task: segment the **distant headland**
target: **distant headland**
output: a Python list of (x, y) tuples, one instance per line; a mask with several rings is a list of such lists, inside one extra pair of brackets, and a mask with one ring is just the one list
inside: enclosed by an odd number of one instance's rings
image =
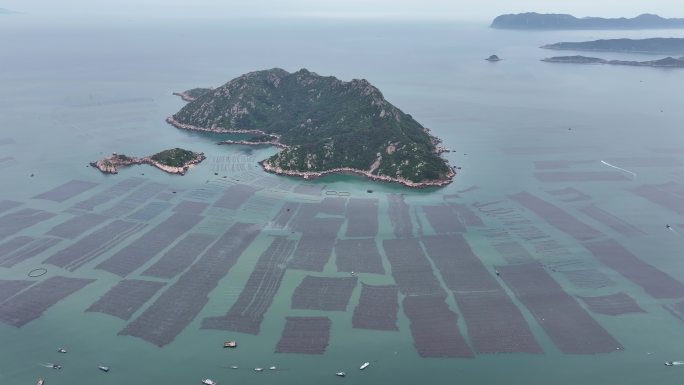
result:
[[(250, 133), (252, 137), (244, 140), (220, 142), (224, 144), (273, 145), (281, 149), (277, 154), (260, 162), (264, 170), (278, 174), (313, 178), (332, 173), (351, 173), (363, 175), (371, 179), (398, 183), (411, 187), (443, 186), (451, 182), (456, 171), (439, 155), (447, 150), (439, 146), (440, 141), (414, 119), (385, 100), (381, 92), (365, 80), (342, 81), (332, 76), (322, 76), (304, 69), (291, 73), (277, 68), (248, 73), (232, 80), (222, 86), (198, 96), (175, 114), (167, 119), (168, 123), (182, 129), (223, 133)], [(193, 96), (187, 91), (181, 94)]]
[(173, 92), (173, 95), (179, 96), (183, 100), (187, 102), (189, 102), (193, 101), (204, 94), (212, 90), (212, 88), (195, 88), (181, 92)]
[(491, 28), (504, 29), (547, 30), (553, 30), (584, 29), (588, 30), (595, 29), (614, 29), (619, 30), (684, 28), (684, 18), (678, 18), (669, 19), (651, 14), (643, 14), (633, 18), (610, 18), (590, 17), (578, 18), (568, 14), (554, 14), (522, 13), (520, 14), (507, 14), (496, 17), (491, 24)]
[(562, 42), (545, 45), (540, 48), (546, 49), (583, 51), (608, 52), (644, 53), (655, 54), (684, 54), (684, 38), (662, 38), (630, 39), (623, 38), (621, 39), (607, 39), (579, 42)]
[(543, 59), (541, 60), (545, 62), (560, 63), (585, 64), (598, 64), (621, 65), (648, 67), (677, 68), (684, 68), (684, 58), (675, 58), (669, 57), (658, 60), (646, 61), (635, 61), (613, 60), (607, 60), (599, 58), (576, 55), (577, 56), (562, 56)]
[(115, 153), (110, 156), (89, 164), (106, 174), (114, 174), (118, 173), (118, 168), (134, 165), (149, 164), (162, 170), (168, 173), (184, 175), (190, 167), (203, 161), (205, 157), (203, 153), (197, 153), (179, 148), (175, 148), (162, 151), (151, 156), (139, 158)]

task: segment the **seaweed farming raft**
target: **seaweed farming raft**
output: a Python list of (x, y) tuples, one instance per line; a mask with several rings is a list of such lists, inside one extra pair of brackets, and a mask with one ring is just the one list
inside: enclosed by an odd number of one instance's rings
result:
[(327, 317), (287, 317), (286, 324), (279, 341), (276, 346), (275, 353), (282, 353), (319, 354), (324, 354), (329, 342), (330, 332), (332, 321)]
[(260, 256), (254, 269), (238, 298), (225, 316), (204, 318), (202, 325), (202, 329), (228, 330), (258, 335), (264, 315), (270, 306), (279, 288), (285, 273), (285, 263), (294, 249), (295, 241), (280, 236), (274, 238), (268, 249)]

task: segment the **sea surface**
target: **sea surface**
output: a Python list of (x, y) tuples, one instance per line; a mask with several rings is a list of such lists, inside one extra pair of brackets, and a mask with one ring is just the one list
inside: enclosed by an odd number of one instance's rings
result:
[[(48, 384), (196, 384), (207, 376), (223, 384), (454, 384), (681, 384), (684, 366), (665, 367), (663, 362), (684, 360), (684, 322), (677, 317), (684, 279), (684, 135), (682, 131), (684, 70), (544, 63), (541, 58), (574, 53), (539, 49), (542, 44), (610, 38), (684, 37), (684, 31), (587, 31), (531, 32), (488, 29), (488, 22), (233, 19), (191, 20), (126, 18), (58, 19), (29, 15), (7, 15), (0, 19), (0, 202), (10, 201), (0, 216), (0, 282), (28, 281), (17, 294), (0, 293), (0, 384), (30, 384), (42, 376)], [(427, 127), (452, 151), (443, 155), (459, 169), (453, 183), (441, 189), (413, 190), (351, 176), (331, 176), (312, 181), (266, 175), (256, 163), (277, 151), (268, 147), (217, 146), (218, 137), (178, 130), (163, 121), (185, 104), (171, 92), (220, 85), (246, 72), (277, 67), (293, 72), (301, 68), (346, 80), (365, 78), (380, 89), (386, 99)], [(410, 240), (441, 234), (446, 239), (463, 239), (522, 315), (542, 354), (476, 352), (471, 335), (497, 307), (479, 309), (485, 318), (468, 326), (444, 272), (430, 259), (450, 312), (473, 357), (420, 357), (412, 334), (431, 333), (431, 310), (424, 313), (429, 321), (410, 320), (404, 309), (405, 290), (399, 295), (396, 332), (352, 328), (352, 317), (361, 295), (361, 285), (395, 285), (383, 241), (396, 238), (389, 203), (403, 198), (410, 221)], [(315, 208), (325, 198), (339, 198), (343, 205), (363, 198), (377, 205), (377, 232), (369, 236), (379, 249), (385, 274), (357, 272), (358, 280), (344, 311), (291, 309), (292, 294), (306, 276), (350, 278), (351, 273), (338, 270), (333, 252), (321, 273), (278, 265), (285, 273), (257, 334), (201, 329), (204, 318), (224, 315), (236, 301), (263, 252), (280, 236), (297, 242), (302, 238), (301, 227), (274, 224), (285, 204), (302, 203)], [(156, 302), (180, 278), (153, 278), (142, 273), (189, 232), (217, 238), (237, 222), (259, 225), (260, 231), (237, 256), (199, 311), (170, 343), (160, 347), (142, 338), (118, 334)], [(129, 320), (86, 310), (124, 278), (96, 266), (132, 244), (154, 243), (146, 234), (173, 215), (173, 208), (183, 200), (208, 204), (197, 225), (161, 245), (125, 278), (157, 282), (164, 286), (133, 309)], [(140, 156), (177, 146), (206, 153), (207, 159), (184, 176), (169, 175), (148, 166), (129, 167), (116, 175), (103, 175), (87, 164), (114, 152)], [(325, 354), (274, 353), (288, 317), (328, 317), (332, 323)], [(99, 238), (104, 250), (71, 271), (45, 261), (118, 219), (138, 226), (129, 236)], [(566, 352), (556, 340), (574, 341), (578, 316), (592, 319), (620, 344), (609, 352)], [(94, 280), (59, 301), (34, 288), (53, 276)], [(524, 265), (552, 280), (538, 287), (507, 279), (507, 272)], [(337, 234), (310, 233), (308, 237), (347, 239), (348, 212), (316, 213), (315, 220), (332, 217), (343, 223)], [(101, 214), (101, 221), (65, 234), (52, 228), (90, 213)], [(126, 180), (139, 184), (116, 190), (107, 202), (90, 208), (78, 204)], [(22, 259), (10, 245), (25, 239), (51, 246)], [(239, 186), (254, 192), (233, 207), (217, 207), (216, 202)], [(618, 315), (598, 313), (579, 297), (601, 297)], [(22, 227), (16, 214), (28, 208), (47, 216)], [(661, 56), (591, 53), (604, 58), (651, 60)], [(73, 180), (66, 195), (44, 193)], [(618, 292), (632, 300), (627, 307), (610, 301)], [(43, 304), (47, 309), (25, 322), (16, 322)], [(494, 341), (511, 337), (493, 327), (489, 329)], [(592, 244), (613, 244), (594, 256)], [(222, 349), (225, 340), (237, 340), (238, 349)], [(496, 64), (483, 60), (493, 53), (504, 59)], [(112, 368), (108, 374), (97, 370), (98, 364)], [(366, 360), (372, 365), (362, 372), (357, 368)], [(546, 331), (559, 327), (555, 341)], [(51, 362), (63, 365), (61, 370), (46, 368)], [(64, 254), (77, 259), (78, 247)], [(278, 368), (255, 373), (253, 367)], [(559, 295), (566, 305), (555, 307)]]

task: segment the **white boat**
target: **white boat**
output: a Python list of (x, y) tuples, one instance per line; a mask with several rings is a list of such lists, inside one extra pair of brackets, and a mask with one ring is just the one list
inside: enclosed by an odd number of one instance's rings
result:
[(365, 362), (360, 366), (360, 370), (363, 370), (369, 366), (370, 364), (369, 362)]
[(269, 367), (269, 370), (275, 370), (278, 368), (276, 366), (273, 366)]
[(36, 385), (42, 385), (44, 384), (44, 380), (43, 378), (39, 378), (37, 381)]
[(206, 385), (215, 385), (218, 383), (211, 379), (206, 378), (208, 379), (202, 379), (201, 382)]
[(67, 353), (67, 350), (63, 348), (59, 348), (57, 351), (60, 353)]
[(674, 363), (671, 361), (667, 361), (666, 363), (665, 361), (665, 366), (674, 366)]
[(344, 372), (339, 372), (335, 373), (337, 375), (335, 376), (344, 377), (346, 376), (346, 373)]
[(232, 367), (231, 365), (231, 369), (238, 369), (238, 366), (233, 365)]
[(99, 367), (98, 365), (98, 369), (104, 372), (108, 372), (110, 370), (109, 367), (100, 365)]
[(259, 372), (263, 371), (263, 368), (259, 367), (255, 368), (254, 367), (254, 371)]

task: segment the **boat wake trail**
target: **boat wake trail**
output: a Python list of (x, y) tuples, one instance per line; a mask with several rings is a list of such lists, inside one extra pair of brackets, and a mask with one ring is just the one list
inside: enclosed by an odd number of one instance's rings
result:
[(672, 364), (675, 365), (684, 365), (684, 361), (673, 361)]
[(47, 368), (52, 368), (53, 366), (53, 364), (49, 363), (39, 363), (39, 365)]
[(602, 160), (601, 159), (601, 163), (602, 163), (605, 165), (616, 169), (630, 174), (634, 176), (635, 178), (637, 175), (637, 174), (633, 172), (616, 166)]

